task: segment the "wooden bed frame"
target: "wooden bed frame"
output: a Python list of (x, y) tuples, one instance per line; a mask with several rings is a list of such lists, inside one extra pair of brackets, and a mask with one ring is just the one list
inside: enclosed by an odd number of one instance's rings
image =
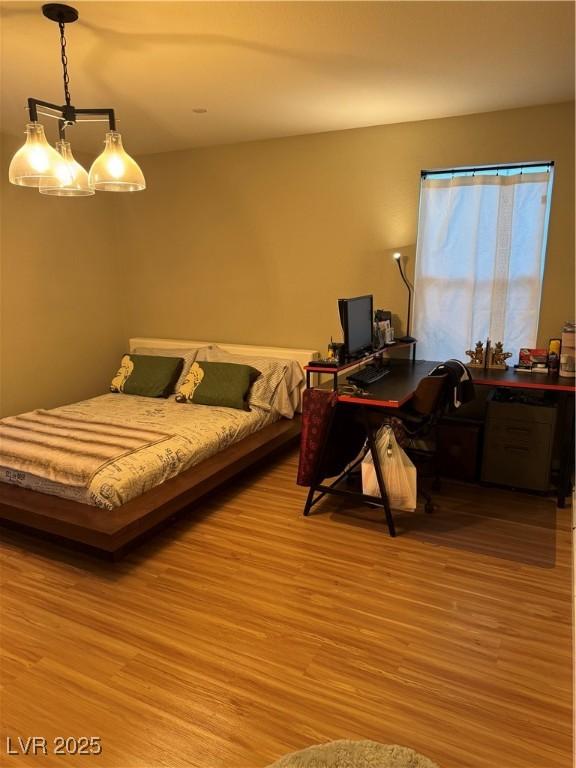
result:
[[(222, 451), (111, 511), (52, 495), (42, 493), (0, 482), (0, 524), (76, 544), (83, 548), (113, 559), (118, 559), (139, 538), (181, 510), (243, 471), (296, 439), (300, 432), (300, 416), (293, 419), (282, 419), (250, 435)], [(132, 338), (130, 342), (130, 350), (143, 347), (174, 349), (190, 346), (216, 345), (232, 353), (294, 359), (302, 366), (318, 355), (313, 351), (182, 340), (143, 338)]]

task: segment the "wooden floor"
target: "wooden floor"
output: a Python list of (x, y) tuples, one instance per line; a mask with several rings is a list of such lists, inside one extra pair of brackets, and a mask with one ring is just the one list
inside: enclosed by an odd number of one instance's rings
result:
[(2, 755), (7, 737), (45, 736), (51, 751), (53, 737), (101, 736), (103, 751), (99, 757), (25, 756), (0, 757), (1, 765), (75, 766), (117, 768), (261, 768), (287, 752), (334, 738), (371, 739), (410, 746), (446, 768), (569, 768), (571, 761), (571, 607), (570, 510), (556, 510), (553, 500), (509, 492), (445, 484), (436, 513), (398, 514), (399, 537), (391, 539), (371, 508), (353, 510), (347, 502), (330, 498), (308, 520), (300, 516), (306, 491), (294, 485), (296, 455), (291, 452), (217, 494), (117, 564), (102, 562), (9, 532), (4, 535), (2, 563)]

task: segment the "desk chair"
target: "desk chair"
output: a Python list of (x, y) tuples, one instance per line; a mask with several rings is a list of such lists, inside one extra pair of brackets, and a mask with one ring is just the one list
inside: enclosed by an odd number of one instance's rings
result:
[[(433, 486), (438, 487), (439, 479), (436, 451), (435, 428), (440, 419), (450, 408), (451, 392), (448, 374), (439, 375), (427, 376), (421, 379), (411, 399), (403, 407), (388, 412), (386, 420), (393, 429), (398, 443), (406, 452), (417, 467), (418, 479), (433, 477)], [(429, 493), (421, 488), (419, 483), (418, 492), (425, 498), (425, 512), (432, 512), (433, 508), (432, 498)], [(426, 445), (424, 441), (432, 436), (434, 440), (432, 446)], [(431, 473), (426, 471), (431, 466)]]

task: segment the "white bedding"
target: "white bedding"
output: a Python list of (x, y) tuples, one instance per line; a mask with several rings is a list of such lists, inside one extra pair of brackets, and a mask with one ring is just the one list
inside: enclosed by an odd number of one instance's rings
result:
[(167, 440), (148, 446), (105, 465), (94, 474), (87, 489), (64, 485), (23, 472), (18, 472), (0, 465), (0, 480), (33, 490), (64, 497), (110, 510), (123, 504), (168, 479), (211, 456), (279, 418), (278, 413), (255, 408), (248, 412), (229, 408), (177, 403), (173, 396), (166, 399), (114, 394), (108, 394), (54, 409), (50, 413), (128, 424), (161, 431), (171, 435)]

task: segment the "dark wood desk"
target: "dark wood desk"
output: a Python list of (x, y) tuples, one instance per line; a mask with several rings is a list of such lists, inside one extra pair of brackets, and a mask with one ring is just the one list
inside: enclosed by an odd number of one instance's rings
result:
[[(337, 485), (344, 479), (347, 473), (342, 473), (329, 487), (319, 482), (320, 473), (310, 488), (304, 512), (308, 516), (311, 507), (326, 494), (350, 496), (379, 505), (384, 509), (390, 535), (395, 536), (395, 529), (375, 445), (375, 435), (369, 413), (399, 408), (411, 398), (421, 378), (427, 375), (439, 363), (434, 361), (420, 361), (390, 360), (391, 372), (380, 380), (368, 386), (360, 393), (338, 393), (338, 402), (359, 407), (359, 414), (365, 423), (369, 447), (375, 460), (374, 467), (381, 495), (377, 498), (361, 493), (338, 489)], [(557, 492), (558, 507), (564, 507), (566, 498), (571, 492), (571, 482), (574, 448), (574, 395), (576, 391), (575, 380), (547, 374), (518, 373), (512, 368), (504, 370), (470, 368), (473, 383), (478, 386), (530, 389), (555, 392), (562, 404), (564, 414), (561, 439), (560, 474)], [(315, 491), (320, 494), (314, 499)]]
[(574, 378), (561, 377), (556, 374), (547, 374), (523, 372), (518, 372), (511, 367), (506, 370), (469, 368), (475, 384), (493, 387), (500, 387), (533, 389), (557, 392), (566, 392), (574, 394), (576, 390), (576, 383)]
[(353, 394), (339, 393), (338, 398), (339, 402), (368, 405), (374, 408), (398, 408), (405, 404), (412, 396), (421, 378), (425, 377), (439, 363), (427, 361), (390, 360), (390, 372), (381, 379), (365, 388), (365, 394)]
[[(411, 398), (420, 379), (429, 373), (438, 363), (425, 361), (390, 360), (391, 372), (378, 381), (366, 387), (362, 394), (338, 393), (338, 404), (355, 407), (366, 431), (368, 446), (372, 454), (374, 468), (379, 489), (381, 496), (371, 496), (358, 491), (345, 490), (337, 487), (361, 461), (359, 460), (341, 474), (329, 485), (322, 483), (322, 464), (325, 450), (321, 451), (315, 476), (311, 483), (303, 515), (308, 516), (312, 507), (327, 494), (349, 497), (368, 502), (383, 508), (390, 536), (395, 536), (396, 532), (375, 441), (376, 428), (370, 415), (375, 412), (399, 408)], [(333, 384), (325, 384), (326, 388), (333, 389)]]

